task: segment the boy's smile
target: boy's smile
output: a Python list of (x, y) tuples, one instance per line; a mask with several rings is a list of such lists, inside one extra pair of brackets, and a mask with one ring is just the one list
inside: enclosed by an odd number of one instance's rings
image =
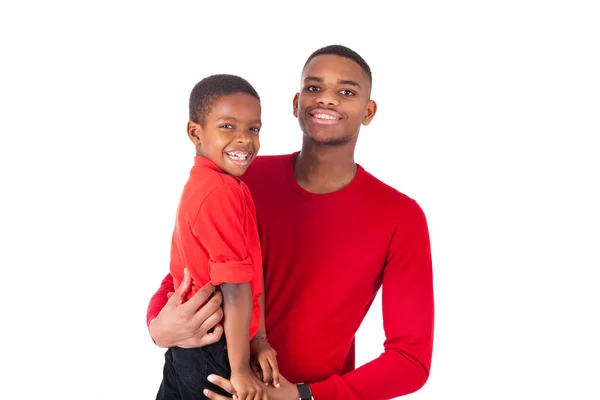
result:
[(245, 166), (249, 165), (253, 158), (253, 153), (248, 150), (235, 150), (227, 151), (226, 149), (225, 153), (229, 160), (231, 162), (239, 166)]

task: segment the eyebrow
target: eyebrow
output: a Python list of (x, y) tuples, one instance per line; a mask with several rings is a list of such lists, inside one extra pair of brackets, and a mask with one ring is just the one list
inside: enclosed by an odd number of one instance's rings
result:
[[(237, 122), (237, 119), (233, 117), (225, 116), (218, 118), (217, 121), (232, 121)], [(262, 124), (262, 122), (259, 118), (259, 120), (255, 120), (251, 121), (251, 123), (255, 123)]]
[[(356, 81), (348, 80), (337, 80), (338, 84), (347, 85), (351, 85), (356, 87), (361, 88), (360, 83), (359, 85)], [(315, 81), (320, 83), (324, 83), (324, 79), (319, 77), (311, 76), (307, 76), (304, 80), (305, 82), (310, 81)]]

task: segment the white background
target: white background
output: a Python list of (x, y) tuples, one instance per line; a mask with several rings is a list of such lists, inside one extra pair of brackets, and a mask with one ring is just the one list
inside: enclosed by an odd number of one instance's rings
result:
[[(371, 64), (374, 78), (373, 96), (380, 108), (372, 124), (361, 131), (356, 158), (367, 170), (418, 201), (428, 216), (435, 268), (436, 326), (432, 371), (426, 387), (406, 399), (600, 399), (599, 376), (598, 280), (600, 234), (599, 158), (600, 110), (600, 14), (595, 1), (388, 1), (264, 2), (201, 1), (191, 2), (2, 2), (0, 9), (0, 227), (2, 383), (1, 399), (152, 399), (161, 377), (163, 351), (153, 346), (144, 323), (147, 303), (167, 271), (170, 240), (177, 201), (195, 152), (185, 133), (189, 92), (196, 82), (212, 72), (244, 75), (263, 96), (262, 154), (286, 153), (299, 149), (301, 134), (291, 108), (304, 60), (318, 47), (339, 43), (355, 49)], [(379, 297), (357, 335), (359, 366), (382, 352), (383, 337)]]

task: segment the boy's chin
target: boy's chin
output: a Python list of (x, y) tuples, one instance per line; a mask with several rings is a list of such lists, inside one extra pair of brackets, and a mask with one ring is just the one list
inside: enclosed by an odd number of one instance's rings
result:
[(238, 177), (244, 174), (251, 163), (247, 164), (249, 165), (243, 166), (233, 166), (229, 165), (225, 168), (225, 172), (232, 176), (237, 177)]

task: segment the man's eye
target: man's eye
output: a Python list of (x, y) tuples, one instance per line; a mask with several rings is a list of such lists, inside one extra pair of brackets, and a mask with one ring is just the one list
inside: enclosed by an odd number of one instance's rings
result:
[(233, 129), (233, 126), (229, 124), (223, 124), (219, 126), (219, 128), (228, 129)]
[(320, 91), (320, 88), (316, 86), (308, 86), (306, 89), (307, 91), (312, 92), (316, 92)]
[(355, 93), (353, 91), (345, 89), (344, 89), (339, 92), (345, 96), (355, 96)]

